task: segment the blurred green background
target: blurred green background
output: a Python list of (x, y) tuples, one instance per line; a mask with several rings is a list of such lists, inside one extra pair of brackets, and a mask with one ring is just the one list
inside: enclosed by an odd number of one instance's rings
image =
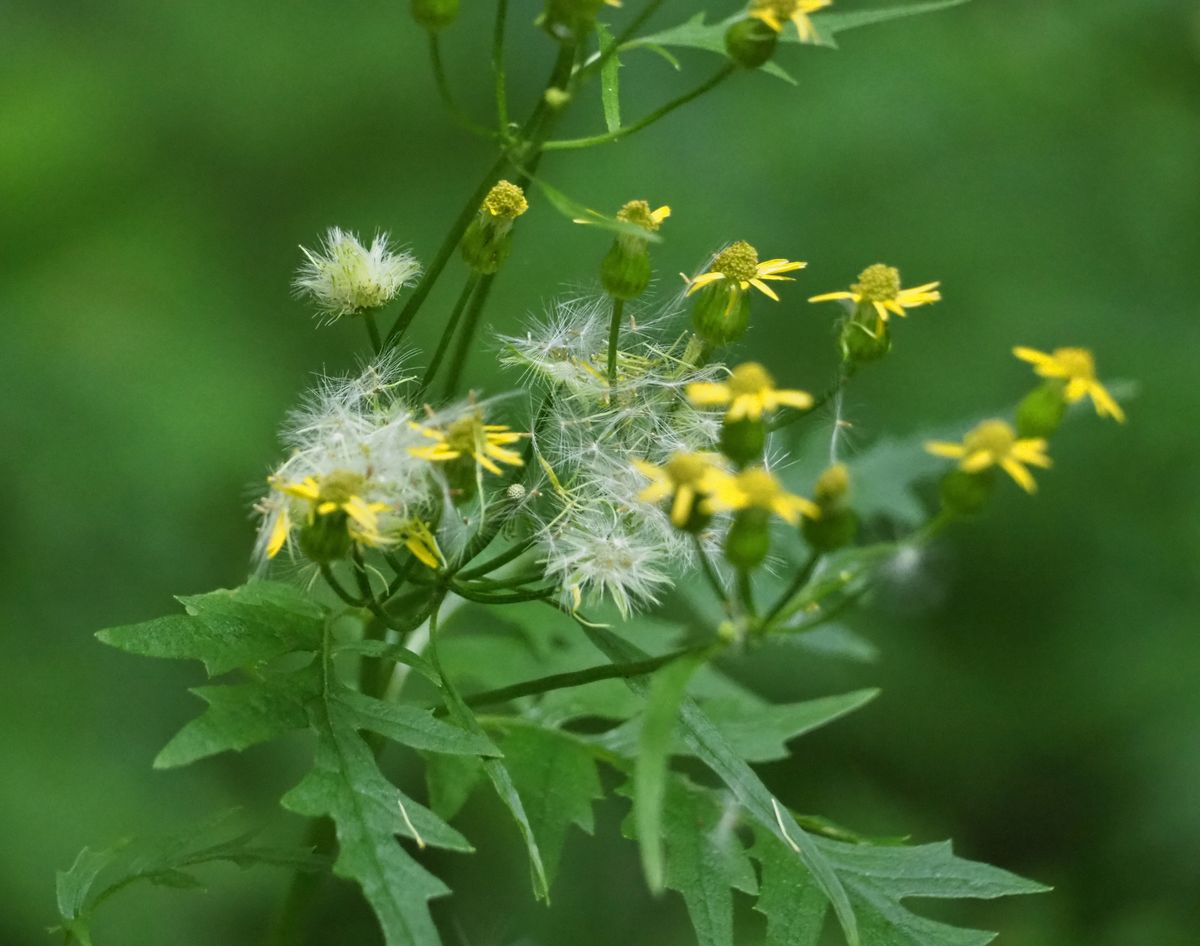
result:
[[(1090, 418), (1063, 430), (1036, 499), (1008, 490), (978, 527), (955, 531), (904, 588), (854, 622), (883, 651), (878, 663), (747, 661), (738, 673), (778, 700), (879, 684), (885, 695), (862, 713), (797, 743), (797, 762), (766, 769), (768, 780), (791, 804), (873, 833), (955, 838), (959, 851), (1056, 885), (1056, 893), (954, 912), (1020, 946), (1192, 946), (1200, 940), (1200, 638), (1197, 634), (1200, 294), (1200, 7), (1189, 0), (980, 0), (959, 9), (846, 34), (840, 50), (786, 49), (800, 87), (749, 74), (649, 132), (614, 147), (546, 158), (544, 176), (585, 203), (607, 209), (641, 195), (675, 208), (656, 261), (664, 287), (729, 238), (812, 263), (780, 305), (759, 304), (748, 348), (791, 384), (821, 390), (833, 363), (828, 317), (802, 298), (844, 286), (865, 263), (898, 263), (911, 283), (941, 278), (947, 301), (899, 325), (895, 355), (856, 382), (848, 403), (859, 443), (1011, 404), (1030, 381), (1009, 346), (1092, 345), (1105, 375), (1139, 381), (1126, 429)], [(489, 156), (448, 121), (436, 101), (420, 35), (401, 0), (169, 3), (153, 0), (10, 0), (0, 12), (0, 283), (4, 517), (2, 609), (6, 658), (0, 697), (0, 943), (41, 944), (54, 917), (53, 876), (83, 845), (183, 825), (230, 803), (266, 813), (300, 773), (301, 747), (253, 752), (163, 774), (148, 767), (159, 746), (195, 710), (199, 668), (152, 663), (105, 650), (91, 632), (168, 612), (172, 595), (237, 584), (246, 575), (252, 531), (246, 503), (277, 453), (274, 428), (317, 369), (346, 370), (361, 342), (352, 323), (319, 330), (287, 290), (299, 250), (328, 226), (389, 230), (427, 260)], [(553, 908), (532, 906), (506, 823), (478, 805), (467, 827), (482, 853), (443, 860), (458, 894), (437, 906), (452, 944), (689, 943), (679, 905), (643, 894), (634, 851), (615, 839), (615, 809), (602, 816), (603, 844), (573, 839)], [(151, 890), (127, 893), (100, 916), (98, 943), (254, 944), (278, 905), (283, 876), (229, 872), (206, 897)], [(512, 330), (562, 287), (588, 283), (608, 239), (564, 220), (536, 198), (490, 308), (495, 325)], [(486, 115), (488, 3), (474, 3), (447, 40), (451, 77), (469, 108)], [(635, 115), (717, 65), (702, 54), (684, 57), (685, 76), (644, 52), (622, 70), (626, 114)], [(552, 45), (530, 25), (538, 4), (517, 0), (512, 21), (513, 98), (533, 96), (547, 69)], [(459, 279), (456, 267), (414, 333), (427, 345)], [(375, 943), (371, 923), (342, 916), (329, 943)], [(597, 102), (582, 103), (564, 131), (602, 129)], [(491, 391), (505, 386), (483, 345), (472, 368)], [(655, 26), (682, 21), (695, 4), (668, 0)]]

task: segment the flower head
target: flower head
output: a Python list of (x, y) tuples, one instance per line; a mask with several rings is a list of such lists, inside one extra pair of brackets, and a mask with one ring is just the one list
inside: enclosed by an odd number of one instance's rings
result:
[(724, 249), (714, 258), (710, 270), (689, 281), (687, 294), (691, 295), (705, 286), (725, 279), (744, 291), (752, 286), (773, 300), (779, 301), (777, 295), (765, 281), (792, 281), (790, 277), (781, 274), (805, 268), (808, 263), (778, 259), (759, 261), (757, 250), (746, 241), (737, 241)]
[(1082, 348), (1059, 348), (1048, 354), (1028, 347), (1016, 347), (1012, 351), (1016, 357), (1033, 365), (1037, 374), (1043, 378), (1064, 380), (1065, 384), (1063, 395), (1069, 403), (1075, 403), (1085, 397), (1090, 397), (1098, 415), (1102, 417), (1109, 416), (1122, 423), (1126, 415), (1104, 386), (1097, 380), (1094, 359), (1090, 350)]
[(726, 382), (698, 382), (688, 385), (687, 396), (694, 405), (707, 407), (728, 405), (726, 417), (730, 422), (746, 418), (757, 421), (766, 412), (774, 411), (782, 405), (802, 410), (809, 408), (814, 402), (812, 397), (805, 391), (776, 389), (771, 375), (759, 363), (747, 362), (735, 368)]
[[(298, 482), (269, 481), (272, 488), (286, 497), (301, 501), (306, 508), (303, 520), (310, 527), (320, 522), (336, 534), (343, 531), (350, 541), (368, 547), (382, 547), (394, 544), (395, 540), (381, 532), (378, 515), (389, 508), (384, 502), (368, 502), (363, 497), (364, 477), (351, 471), (337, 471), (321, 478), (310, 476)], [(272, 527), (266, 550), (268, 558), (274, 558), (286, 543), (292, 528), (292, 517), (286, 504), (280, 511)]]
[(524, 214), (528, 209), (528, 202), (522, 188), (506, 180), (501, 180), (494, 185), (485, 198), (481, 209), (492, 217), (511, 221)]
[(795, 26), (801, 42), (810, 43), (816, 41), (817, 35), (809, 16), (812, 13), (828, 7), (832, 4), (832, 0), (752, 0), (748, 15), (765, 23), (778, 34), (783, 31), (785, 23), (790, 20)]
[(669, 206), (664, 205), (652, 211), (649, 204), (646, 200), (635, 200), (626, 203), (617, 213), (617, 219), (622, 222), (635, 225), (651, 232), (657, 232), (663, 222), (671, 216), (671, 210)]
[(874, 264), (863, 271), (848, 291), (833, 292), (809, 298), (812, 303), (845, 299), (860, 305), (869, 304), (874, 308), (881, 322), (886, 322), (891, 314), (906, 316), (906, 310), (939, 301), (942, 297), (938, 289), (940, 282), (933, 282), (906, 289), (901, 287), (900, 273), (896, 268), (881, 264)]
[(650, 484), (642, 490), (637, 499), (656, 504), (671, 496), (670, 520), (676, 528), (683, 528), (692, 517), (698, 501), (702, 499), (711, 491), (714, 477), (721, 475), (713, 463), (714, 458), (711, 453), (674, 453), (664, 465), (657, 466), (644, 460), (634, 459), (632, 463), (638, 471), (650, 479)]
[(1053, 464), (1046, 454), (1047, 441), (1042, 438), (1019, 439), (1013, 427), (1004, 420), (995, 419), (982, 422), (966, 435), (961, 444), (937, 441), (926, 442), (926, 451), (935, 455), (959, 460), (958, 468), (967, 473), (978, 473), (998, 464), (1018, 485), (1031, 494), (1036, 491), (1036, 483), (1026, 465), (1048, 468)]
[(508, 426), (484, 424), (481, 413), (475, 412), (452, 422), (444, 429), (413, 424), (413, 428), (436, 443), (428, 446), (409, 448), (410, 455), (434, 462), (449, 462), (468, 456), (479, 466), (496, 475), (503, 473), (498, 463), (514, 466), (524, 465), (521, 456), (507, 446), (519, 441), (525, 434), (511, 431)]
[(295, 294), (312, 298), (325, 320), (332, 321), (342, 316), (362, 313), (384, 306), (420, 275), (421, 266), (411, 254), (393, 249), (389, 244), (387, 234), (377, 234), (367, 249), (354, 234), (334, 227), (327, 232), (322, 249), (316, 252), (301, 246), (306, 259), (293, 282)]
[(712, 495), (705, 503), (711, 511), (755, 509), (773, 513), (793, 525), (798, 524), (802, 515), (815, 519), (820, 517), (820, 508), (810, 500), (792, 494), (786, 491), (773, 474), (761, 467), (754, 467), (733, 475), (725, 475), (712, 481)]

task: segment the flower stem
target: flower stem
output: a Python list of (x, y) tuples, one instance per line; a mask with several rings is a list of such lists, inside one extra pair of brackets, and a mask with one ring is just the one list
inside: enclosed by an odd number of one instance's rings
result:
[(478, 327), (479, 319), (488, 299), (496, 274), (488, 274), (483, 276), (467, 310), (462, 330), (448, 369), (443, 389), (443, 398), (449, 401), (456, 393), (472, 342)]
[(696, 552), (701, 564), (703, 572), (714, 593), (723, 604), (727, 612), (730, 610), (730, 601), (715, 569), (704, 548), (699, 536), (694, 533), (692, 537)]
[(669, 102), (638, 121), (601, 135), (572, 139), (563, 139), (547, 141), (541, 147), (545, 151), (579, 149), (617, 141), (645, 128), (686, 104), (706, 93), (718, 85), (734, 73), (737, 67), (729, 63), (703, 83), (687, 93)]
[(614, 297), (613, 302), (608, 345), (607, 370), (609, 386), (615, 385), (617, 378), (617, 363), (618, 345), (624, 307), (624, 300)]
[(374, 354), (378, 355), (382, 348), (382, 343), (374, 311), (367, 311), (362, 314), (366, 326), (371, 346)]
[(766, 614), (763, 621), (764, 628), (772, 623), (789, 602), (808, 584), (821, 557), (821, 552), (813, 551), (805, 563), (797, 573), (790, 585)]
[(480, 280), (480, 275), (473, 270), (468, 277), (456, 302), (418, 390), (417, 397), (418, 402), (425, 396), (438, 370), (464, 311)]
[(495, 133), (473, 121), (459, 106), (449, 86), (441, 54), (440, 37), (436, 31), (430, 31), (429, 36), (430, 59), (437, 89), (450, 114), (461, 127), (473, 134), (488, 138), (495, 138)]
[(504, 55), (504, 43), (508, 4), (508, 0), (498, 0), (494, 30), (492, 60), (498, 120), (501, 136), (507, 136), (509, 122)]
[(575, 75), (576, 84), (588, 74), (601, 70), (613, 56), (619, 53), (621, 49), (636, 33), (641, 27), (656, 11), (664, 0), (650, 0), (641, 11), (614, 40), (608, 48), (589, 61), (583, 64)]

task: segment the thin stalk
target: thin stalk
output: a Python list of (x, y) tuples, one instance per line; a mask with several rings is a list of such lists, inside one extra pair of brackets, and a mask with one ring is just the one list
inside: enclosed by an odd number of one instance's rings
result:
[(680, 649), (670, 653), (644, 660), (620, 664), (606, 664), (575, 671), (551, 675), (472, 695), (464, 698), (464, 702), (471, 707), (509, 702), (517, 698), (580, 686), (608, 679), (619, 679), (647, 675), (675, 660), (708, 649), (704, 646)]
[(607, 370), (609, 385), (612, 386), (616, 384), (617, 376), (617, 364), (618, 346), (624, 308), (624, 300), (614, 297), (613, 302), (608, 344)]
[(770, 624), (792, 599), (797, 594), (808, 584), (821, 557), (821, 553), (813, 550), (805, 563), (797, 573), (790, 585), (781, 595), (777, 601), (766, 614), (763, 621), (764, 627)]
[(601, 70), (613, 56), (617, 54), (623, 45), (629, 41), (662, 4), (663, 0), (650, 0), (641, 11), (615, 38), (610, 47), (583, 65), (574, 76), (576, 85), (589, 73)]
[(751, 573), (749, 569), (739, 568), (737, 572), (737, 582), (739, 602), (747, 615), (752, 618), (757, 617), (757, 612), (754, 597)]
[(355, 608), (361, 608), (365, 606), (366, 602), (351, 595), (340, 583), (328, 563), (321, 563), (319, 567), (321, 575), (327, 584), (343, 602)]
[(508, 0), (498, 0), (494, 30), (492, 57), (496, 101), (499, 129), (502, 136), (507, 136), (509, 121), (504, 54), (504, 43), (508, 4)]
[(717, 597), (728, 610), (730, 603), (728, 597), (717, 573), (703, 546), (699, 536), (693, 533), (693, 541), (697, 555), (701, 564), (703, 574)]
[(546, 151), (579, 149), (617, 141), (626, 137), (651, 125), (677, 109), (706, 93), (718, 85), (734, 73), (738, 67), (728, 64), (699, 86), (662, 106), (650, 114), (635, 122), (604, 134), (582, 138), (545, 141), (540, 147)]
[(482, 311), (485, 306), (495, 278), (495, 274), (487, 274), (481, 278), (478, 288), (471, 300), (455, 350), (448, 369), (443, 389), (443, 397), (447, 400), (451, 399), (457, 390), (473, 339), (477, 330)]
[(463, 570), (458, 573), (457, 577), (466, 580), (487, 575), (522, 555), (532, 547), (534, 540), (530, 537), (478, 565), (472, 568)]
[(363, 318), (368, 334), (373, 353), (377, 355), (382, 351), (382, 342), (378, 326), (375, 315), (373, 311), (368, 310), (363, 313)]
[(467, 304), (480, 281), (480, 274), (472, 269), (452, 310), (436, 349), (428, 366), (417, 393), (417, 401), (421, 400), (427, 392), (433, 379), (436, 375)]
[(488, 193), (508, 161), (507, 155), (502, 154), (491, 165), (460, 212), (433, 260), (384, 340), (385, 349), (394, 346), (408, 329), (416, 314), (434, 286)]
[(778, 430), (814, 413), (838, 395), (849, 381), (852, 373), (843, 367), (839, 372), (836, 382), (817, 397), (809, 408), (802, 410), (788, 409), (786, 413), (770, 422), (768, 429), (772, 431)]
[(452, 583), (450, 587), (455, 594), (468, 600), (479, 603), (500, 605), (505, 604), (512, 604), (546, 599), (556, 590), (550, 587), (525, 591), (516, 591), (504, 594), (488, 594), (476, 591), (459, 583)]

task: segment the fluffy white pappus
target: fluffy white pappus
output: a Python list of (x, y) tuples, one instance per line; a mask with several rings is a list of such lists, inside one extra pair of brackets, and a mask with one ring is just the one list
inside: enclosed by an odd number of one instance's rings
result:
[(525, 374), (524, 383), (537, 382), (546, 383), (553, 387), (564, 386), (568, 392), (597, 393), (605, 389), (607, 384), (603, 364), (596, 361), (597, 354), (605, 349), (610, 311), (604, 308), (605, 297), (586, 296), (554, 302), (544, 318), (532, 321), (523, 335), (503, 336), (498, 339), (501, 345), (500, 363), (521, 369)]
[(660, 593), (671, 586), (671, 551), (663, 542), (659, 530), (631, 526), (629, 520), (598, 511), (571, 518), (568, 524), (548, 527), (542, 535), (547, 577), (560, 587), (564, 603), (575, 607), (583, 597), (593, 601), (609, 599), (626, 620), (635, 609), (656, 604)]
[(354, 234), (334, 226), (327, 231), (322, 247), (315, 251), (301, 246), (305, 259), (293, 282), (293, 290), (297, 296), (311, 298), (324, 321), (332, 321), (346, 315), (357, 314), (383, 306), (393, 299), (403, 288), (416, 280), (421, 272), (421, 265), (410, 253), (392, 246), (386, 233), (378, 233), (367, 248)]

